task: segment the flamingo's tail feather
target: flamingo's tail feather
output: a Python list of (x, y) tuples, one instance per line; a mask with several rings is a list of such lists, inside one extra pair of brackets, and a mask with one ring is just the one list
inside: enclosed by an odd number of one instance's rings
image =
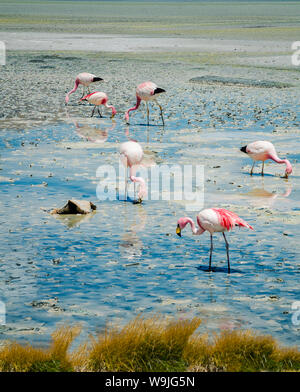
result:
[(244, 220), (240, 218), (239, 218), (237, 222), (234, 224), (241, 227), (246, 227), (252, 230), (254, 230), (253, 227)]
[(225, 209), (217, 208), (212, 209), (217, 213), (219, 220), (220, 224), (229, 231), (230, 230), (235, 226), (244, 227), (246, 227), (252, 230), (254, 230), (252, 226), (250, 225), (244, 220), (234, 213)]

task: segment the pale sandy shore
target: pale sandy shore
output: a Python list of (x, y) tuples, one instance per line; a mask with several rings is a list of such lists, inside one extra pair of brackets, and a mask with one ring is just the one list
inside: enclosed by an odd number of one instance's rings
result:
[(146, 37), (142, 37), (118, 35), (102, 35), (55, 33), (13, 32), (0, 32), (0, 40), (5, 42), (8, 50), (63, 50), (107, 52), (127, 52), (160, 51), (188, 51), (211, 52), (231, 52), (270, 53), (287, 52), (291, 51), (291, 41), (249, 40), (209, 39), (198, 38)]
[(0, 40), (4, 42), (7, 50), (38, 51), (78, 51), (101, 52), (128, 53), (134, 53), (167, 52), (172, 53), (179, 52), (208, 53), (211, 55), (223, 54), (230, 55), (232, 64), (278, 67), (292, 67), (291, 58), (291, 41), (249, 40), (214, 39), (202, 38), (184, 38), (180, 37), (176, 38), (168, 37), (161, 38), (153, 37), (144, 37), (116, 35), (52, 33), (18, 32), (0, 32)]

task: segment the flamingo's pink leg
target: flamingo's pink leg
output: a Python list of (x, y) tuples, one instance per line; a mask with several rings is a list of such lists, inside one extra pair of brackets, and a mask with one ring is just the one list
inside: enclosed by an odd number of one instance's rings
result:
[(264, 176), (264, 163), (265, 163), (263, 160), (262, 167), (261, 175)]
[(225, 241), (226, 247), (227, 256), (228, 268), (228, 273), (230, 273), (230, 267), (229, 252), (229, 245), (226, 238), (225, 234), (223, 231), (223, 236)]
[(99, 105), (98, 108), (98, 113), (101, 119), (103, 117), (100, 110)]
[(163, 112), (161, 105), (159, 104), (157, 100), (155, 100), (155, 101), (159, 107), (160, 109), (160, 113), (163, 125), (164, 126), (165, 125), (164, 121)]
[(211, 244), (210, 251), (209, 266), (209, 273), (211, 270), (211, 263), (212, 259), (213, 245), (213, 237), (211, 233), (210, 236)]
[(251, 177), (253, 175), (253, 171), (255, 163), (255, 162), (254, 160), (250, 173)]
[(149, 106), (148, 102), (146, 102), (147, 112), (147, 125), (149, 125)]
[(86, 86), (82, 85), (83, 89), (82, 90), (82, 95), (80, 99), (81, 100), (85, 95), (85, 87)]
[(128, 167), (126, 164), (125, 169), (125, 177), (124, 175), (125, 181), (125, 201), (127, 201), (127, 197), (128, 181)]

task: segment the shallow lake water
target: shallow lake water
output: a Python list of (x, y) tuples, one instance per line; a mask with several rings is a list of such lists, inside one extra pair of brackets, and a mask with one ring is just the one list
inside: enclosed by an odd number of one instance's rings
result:
[[(17, 113), (13, 113), (10, 100), (2, 103), (1, 144), (0, 277), (1, 299), (6, 305), (6, 324), (0, 327), (1, 338), (42, 342), (59, 323), (83, 324), (82, 340), (88, 333), (103, 329), (107, 323), (122, 325), (139, 314), (148, 315), (156, 313), (178, 318), (201, 317), (201, 331), (217, 331), (221, 329), (248, 328), (276, 337), (282, 343), (299, 346), (299, 326), (292, 325), (292, 303), (300, 299), (299, 284), (300, 269), (299, 228), (300, 218), (299, 193), (299, 88), (268, 88), (198, 84), (189, 82), (190, 78), (204, 74), (243, 77), (294, 83), (294, 74), (285, 71), (255, 70), (233, 70), (229, 67), (196, 67), (192, 64), (163, 65), (159, 63), (101, 60), (102, 73), (109, 73), (113, 65), (118, 71), (118, 81), (108, 81), (106, 86), (112, 103), (119, 110), (114, 122), (106, 111), (103, 118), (89, 118), (92, 106), (77, 103), (81, 92), (72, 95), (69, 107), (64, 107), (62, 90), (72, 87), (72, 80), (55, 79), (66, 63), (71, 65), (72, 73), (84, 60), (80, 57), (64, 61), (50, 56), (46, 63), (54, 67), (45, 71), (52, 76), (47, 104), (42, 101), (47, 91), (42, 84), (43, 74), (31, 88), (32, 98), (26, 94), (27, 85), (21, 88), (25, 100), (17, 103)], [(148, 165), (204, 165), (204, 207), (223, 207), (234, 211), (254, 227), (254, 231), (239, 228), (228, 234), (232, 273), (228, 275), (225, 246), (221, 235), (214, 235), (213, 272), (207, 272), (210, 242), (208, 233), (194, 237), (187, 228), (180, 239), (175, 233), (178, 217), (189, 215), (195, 220), (196, 212), (186, 211), (186, 201), (146, 200), (141, 204), (133, 204), (131, 200), (97, 200), (96, 191), (99, 180), (96, 173), (98, 167), (105, 164), (119, 168), (119, 145), (130, 137), (143, 145)], [(151, 107), (151, 122), (149, 127), (145, 125), (145, 106), (131, 114), (131, 125), (126, 127), (123, 117), (124, 110), (134, 104), (134, 76), (139, 69), (140, 81), (152, 73), (158, 75), (156, 82), (168, 91), (158, 99), (165, 109), (165, 127), (160, 126), (159, 110)], [(265, 177), (259, 175), (261, 165), (257, 165), (253, 177), (249, 175), (252, 161), (238, 149), (253, 140), (269, 140), (276, 146), (278, 155), (291, 161), (294, 171), (288, 180), (281, 178), (285, 166), (270, 162), (265, 165)], [(58, 217), (48, 214), (52, 208), (61, 207), (70, 198), (90, 200), (98, 206), (96, 212), (88, 216)], [(40, 67), (41, 63), (29, 61), (42, 59), (40, 54), (27, 57), (29, 67)], [(16, 71), (15, 87), (22, 86), (22, 77)], [(16, 61), (15, 69), (28, 68)], [(8, 95), (10, 90), (8, 84), (4, 84)]]

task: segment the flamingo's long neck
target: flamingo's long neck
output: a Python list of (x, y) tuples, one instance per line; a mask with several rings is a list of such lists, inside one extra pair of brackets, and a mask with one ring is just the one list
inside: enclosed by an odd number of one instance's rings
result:
[(286, 171), (287, 173), (291, 173), (292, 171), (292, 166), (289, 161), (290, 160), (285, 159), (281, 159), (275, 154), (269, 154), (268, 157), (274, 161), (280, 164), (286, 164)]
[(116, 112), (117, 113), (115, 108), (113, 107), (115, 106), (110, 105), (109, 106), (106, 102), (104, 106), (107, 108), (112, 110), (112, 116), (115, 116)]
[(79, 84), (79, 80), (77, 79), (76, 78), (74, 88), (67, 93), (65, 98), (65, 102), (68, 103), (69, 101), (69, 95), (73, 93), (77, 90)]
[(147, 192), (146, 184), (143, 178), (142, 177), (138, 177), (132, 176), (130, 178), (132, 182), (138, 182), (140, 185), (139, 194), (138, 192), (138, 197), (142, 199), (146, 194)]
[(139, 198), (143, 198), (146, 194), (147, 193), (147, 189), (145, 181), (142, 177), (137, 177), (135, 176), (135, 172), (136, 170), (132, 167), (130, 167), (130, 180), (133, 182), (138, 182), (140, 185), (138, 196)]
[(141, 101), (141, 99), (138, 95), (137, 97), (137, 101), (135, 106), (127, 110), (127, 112), (125, 114), (125, 118), (128, 123), (129, 120), (129, 112), (134, 111), (132, 110), (137, 110), (140, 105)]
[(191, 225), (191, 229), (193, 234), (197, 234), (198, 232), (198, 231), (193, 220), (191, 218), (188, 217), (184, 218), (183, 227), (183, 228), (189, 223)]

